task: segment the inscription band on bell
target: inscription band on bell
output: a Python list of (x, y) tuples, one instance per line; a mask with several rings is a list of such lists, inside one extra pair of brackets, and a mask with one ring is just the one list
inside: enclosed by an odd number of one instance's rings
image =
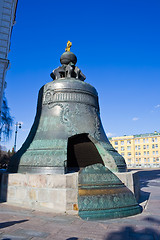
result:
[(65, 93), (52, 91), (47, 91), (44, 96), (43, 104), (45, 105), (46, 104), (55, 102), (60, 101), (64, 101), (64, 102), (68, 101), (75, 102), (81, 102), (92, 105), (96, 107), (97, 107), (97, 98), (94, 96), (93, 95), (84, 93), (66, 92)]

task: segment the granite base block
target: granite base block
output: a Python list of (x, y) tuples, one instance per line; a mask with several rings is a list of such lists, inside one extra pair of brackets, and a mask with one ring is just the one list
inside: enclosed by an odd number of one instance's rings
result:
[(140, 194), (140, 190), (139, 175), (138, 171), (131, 171), (129, 172), (124, 172), (118, 173), (114, 173), (124, 184), (127, 187), (133, 192), (137, 201), (139, 200)]
[(79, 211), (73, 211), (75, 204), (77, 204), (78, 184), (78, 173), (62, 174), (49, 175), (43, 174), (29, 174), (27, 173), (23, 174), (19, 173), (11, 174), (4, 173), (1, 178), (0, 199), (2, 202), (6, 202), (11, 205), (16, 205), (30, 209), (50, 211), (59, 213), (63, 213), (69, 211), (74, 214)]

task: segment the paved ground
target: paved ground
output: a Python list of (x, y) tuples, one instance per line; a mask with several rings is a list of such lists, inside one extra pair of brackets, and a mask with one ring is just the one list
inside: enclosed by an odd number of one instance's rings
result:
[(132, 239), (141, 240), (160, 240), (160, 170), (152, 170), (148, 171), (144, 170), (140, 171), (141, 191), (141, 202), (143, 202), (144, 209), (143, 213), (136, 216), (120, 219), (100, 221), (84, 221), (75, 216), (57, 215), (50, 213), (46, 213), (35, 211), (27, 210), (23, 208), (13, 207), (4, 204), (0, 204), (0, 239), (7, 240), (30, 240), (28, 239), (37, 240), (50, 240), (54, 239), (59, 240), (113, 240), (134, 240)]

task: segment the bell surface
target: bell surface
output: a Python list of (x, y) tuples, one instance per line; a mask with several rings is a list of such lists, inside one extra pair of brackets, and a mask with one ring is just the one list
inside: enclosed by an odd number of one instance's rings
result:
[(38, 98), (37, 111), (34, 123), (28, 136), (21, 148), (11, 159), (8, 170), (10, 172), (18, 172), (22, 173), (26, 172), (33, 173), (63, 173), (72, 172), (93, 164), (100, 163), (112, 171), (117, 172), (121, 172), (126, 171), (126, 164), (124, 159), (111, 145), (105, 133), (101, 122), (98, 99), (98, 95), (96, 89), (88, 83), (84, 82), (85, 76), (77, 66), (73, 62), (73, 53), (69, 52), (65, 52), (61, 58), (61, 62), (67, 54), (68, 65), (63, 65), (54, 70), (51, 74), (51, 77), (55, 80), (46, 84), (40, 89)]
[(109, 219), (126, 217), (138, 214), (142, 212), (142, 208), (138, 204), (133, 193), (125, 186), (115, 174), (105, 167), (100, 164), (95, 164), (87, 167), (79, 171), (78, 184), (78, 202), (79, 216), (83, 219), (88, 220)]

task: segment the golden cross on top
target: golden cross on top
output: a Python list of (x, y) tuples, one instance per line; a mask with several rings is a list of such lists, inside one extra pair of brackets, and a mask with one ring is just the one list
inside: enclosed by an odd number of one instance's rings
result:
[(70, 49), (72, 45), (72, 42), (68, 41), (67, 43), (67, 47), (65, 48), (65, 52), (66, 51), (70, 52)]

